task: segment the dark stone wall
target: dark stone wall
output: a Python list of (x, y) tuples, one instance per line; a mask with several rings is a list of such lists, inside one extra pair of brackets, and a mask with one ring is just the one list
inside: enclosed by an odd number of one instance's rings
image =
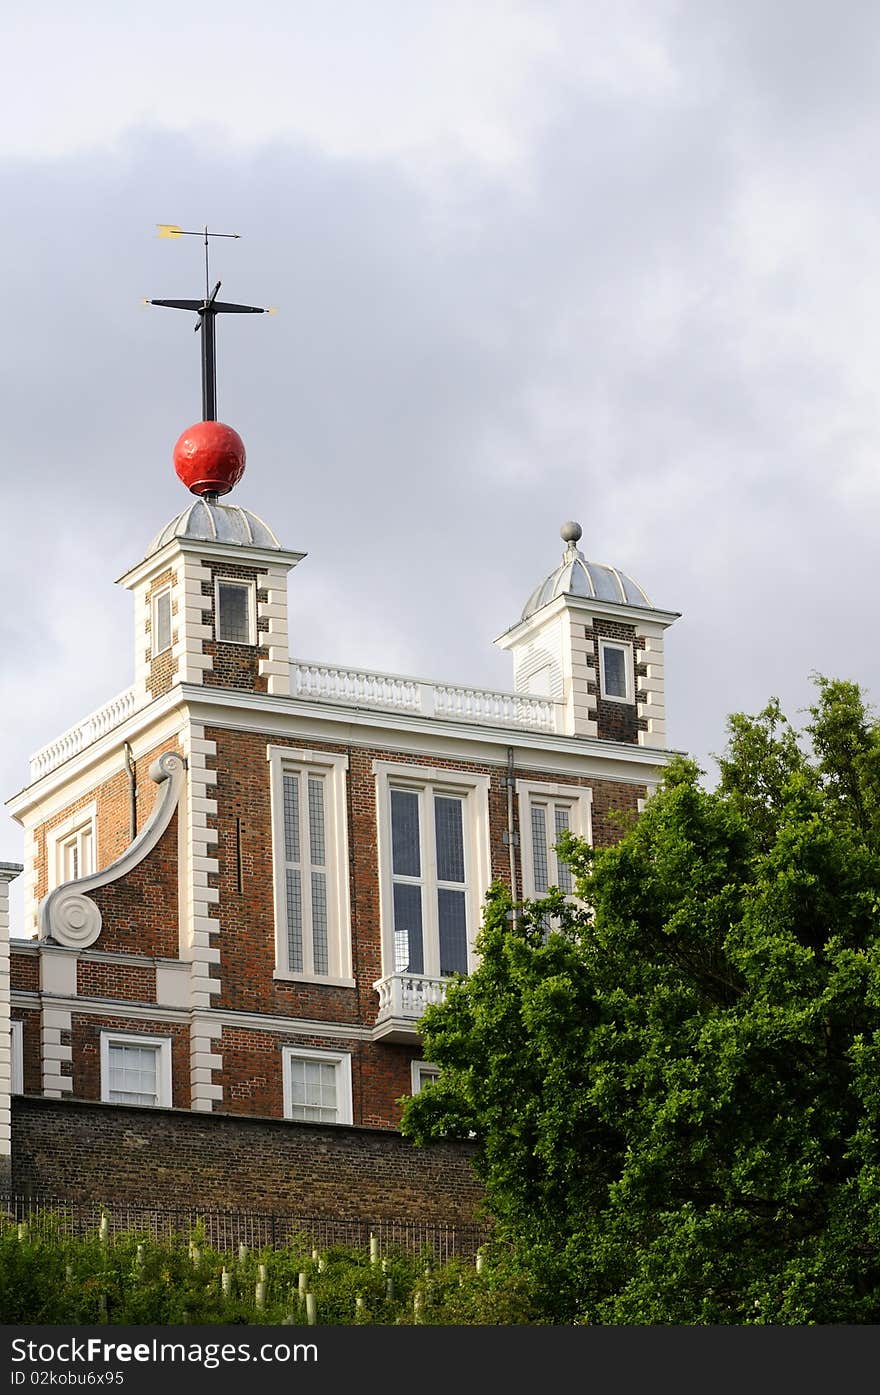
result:
[(12, 1100), (12, 1191), (18, 1194), (32, 1194), (73, 1201), (138, 1204), (170, 1208), (200, 1205), (206, 1209), (371, 1220), (406, 1220), (434, 1224), (470, 1224), (476, 1221), (483, 1192), (472, 1170), (473, 1145), (448, 1142), (419, 1149), (390, 1129), (316, 1125), (278, 1120), (20, 1096)]

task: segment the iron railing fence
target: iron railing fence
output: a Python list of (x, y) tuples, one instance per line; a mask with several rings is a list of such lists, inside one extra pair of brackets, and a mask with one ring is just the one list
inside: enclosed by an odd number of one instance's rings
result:
[(368, 1249), (371, 1236), (377, 1238), (381, 1251), (397, 1250), (417, 1255), (428, 1251), (439, 1264), (455, 1258), (471, 1258), (490, 1235), (487, 1228), (476, 1223), (451, 1223), (384, 1218), (372, 1220), (350, 1217), (319, 1217), (280, 1213), (235, 1212), (201, 1207), (158, 1207), (143, 1203), (73, 1200), (33, 1194), (0, 1194), (0, 1212), (9, 1222), (27, 1222), (31, 1235), (71, 1237), (98, 1230), (104, 1215), (110, 1236), (128, 1231), (158, 1240), (187, 1237), (198, 1223), (203, 1227), (207, 1243), (221, 1252), (234, 1252), (242, 1243), (250, 1249), (281, 1248), (298, 1239), (320, 1249), (338, 1246)]

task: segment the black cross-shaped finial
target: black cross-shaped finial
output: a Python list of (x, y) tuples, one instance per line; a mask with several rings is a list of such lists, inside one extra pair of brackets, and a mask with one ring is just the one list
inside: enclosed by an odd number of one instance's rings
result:
[(240, 234), (210, 233), (207, 226), (199, 232), (188, 231), (173, 225), (159, 225), (159, 237), (174, 238), (190, 235), (203, 237), (205, 249), (205, 295), (203, 300), (179, 299), (149, 299), (147, 304), (194, 311), (199, 317), (194, 330), (201, 332), (202, 420), (216, 420), (216, 349), (214, 320), (218, 313), (242, 313), (247, 314), (272, 313), (269, 308), (223, 302), (216, 299), (221, 284), (220, 280), (210, 291), (209, 262), (209, 237), (239, 238)]

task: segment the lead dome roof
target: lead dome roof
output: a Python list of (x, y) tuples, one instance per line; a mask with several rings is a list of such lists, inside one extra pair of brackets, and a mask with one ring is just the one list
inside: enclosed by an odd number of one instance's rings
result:
[(579, 524), (572, 521), (564, 524), (559, 533), (567, 545), (560, 565), (535, 588), (523, 609), (521, 619), (525, 620), (542, 607), (559, 596), (568, 595), (628, 606), (653, 609), (653, 605), (645, 590), (626, 573), (615, 567), (587, 560), (576, 545), (583, 533)]
[(268, 524), (255, 514), (237, 505), (220, 503), (216, 499), (203, 497), (197, 499), (164, 527), (151, 542), (146, 554), (148, 558), (175, 538), (214, 542), (282, 551), (282, 545)]

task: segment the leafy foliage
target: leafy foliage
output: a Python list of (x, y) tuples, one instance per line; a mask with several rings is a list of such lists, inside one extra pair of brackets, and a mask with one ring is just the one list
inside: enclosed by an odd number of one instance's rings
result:
[(558, 895), (514, 908), (503, 885), (488, 895), (477, 972), (455, 983), (423, 1020), (425, 1056), (442, 1066), (442, 1077), (406, 1105), (403, 1129), (416, 1140), (473, 1134), (498, 1235), (511, 1244), (545, 1321), (603, 1324), (874, 1323), (880, 1319), (880, 733), (854, 684), (821, 678), (803, 743), (773, 701), (758, 717), (733, 716), (717, 790), (705, 790), (694, 762), (676, 758), (639, 820), (612, 849), (595, 850), (565, 834), (559, 848), (576, 873), (579, 904)]
[[(380, 1263), (372, 1263), (367, 1252), (336, 1246), (317, 1254), (305, 1237), (284, 1248), (225, 1255), (209, 1246), (201, 1230), (162, 1243), (134, 1230), (103, 1239), (98, 1232), (77, 1236), (65, 1234), (63, 1219), (43, 1212), (23, 1226), (8, 1220), (0, 1224), (0, 1322), (7, 1324), (281, 1324), (306, 1325), (305, 1301), (299, 1297), (299, 1276), (303, 1273), (307, 1292), (314, 1294), (318, 1325), (408, 1325), (416, 1322), (434, 1325), (506, 1324), (539, 1321), (521, 1275), (512, 1269), (502, 1253), (488, 1253), (478, 1272), (473, 1261), (456, 1260), (438, 1266), (428, 1258), (391, 1250)], [(258, 1284), (266, 1285), (258, 1302)]]

